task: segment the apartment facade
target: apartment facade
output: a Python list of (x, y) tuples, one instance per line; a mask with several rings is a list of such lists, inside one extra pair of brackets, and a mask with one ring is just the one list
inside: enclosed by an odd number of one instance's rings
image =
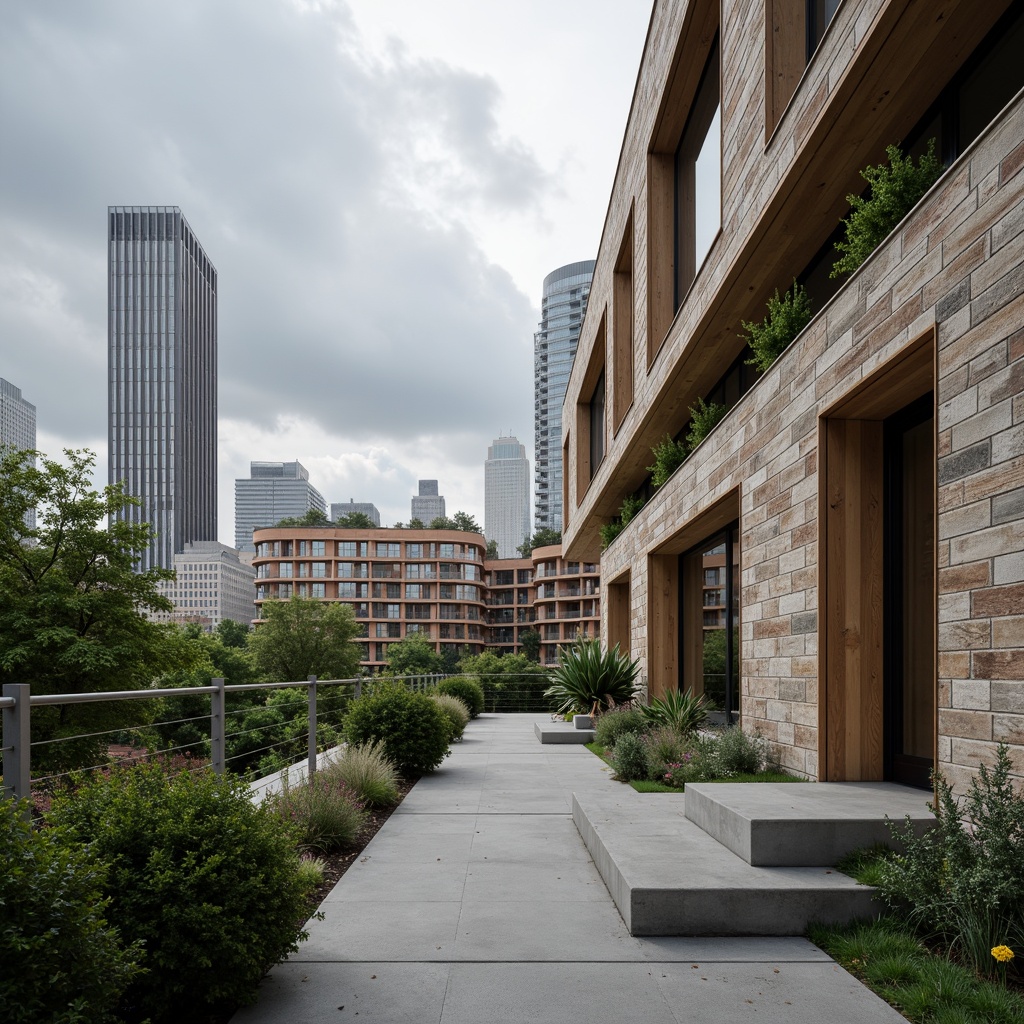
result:
[(600, 635), (600, 577), (598, 563), (565, 559), (560, 545), (535, 548), (531, 556), (534, 566), (535, 594), (533, 607), (535, 626), (541, 637), (540, 662), (548, 666), (557, 665), (559, 648), (573, 642), (577, 637), (592, 638)]
[(126, 493), (141, 503), (121, 510), (119, 518), (152, 525), (152, 542), (140, 559), (140, 568), (173, 568), (173, 557), (189, 542), (217, 539), (217, 272), (178, 207), (118, 206), (108, 209), (108, 470), (110, 483), (123, 483)]
[[(265, 528), (255, 532), (255, 621), (259, 622), (264, 602), (297, 596), (350, 604), (357, 620), (364, 625), (361, 665), (374, 672), (386, 665), (388, 644), (417, 633), (433, 642), (438, 653), (449, 652), (456, 657), (493, 650), (499, 653), (522, 653), (522, 632), (540, 627), (535, 610), (540, 579), (550, 586), (560, 574), (563, 589), (575, 586), (595, 591), (584, 617), (578, 600), (560, 590), (558, 602), (545, 599), (544, 625), (559, 632), (541, 643), (541, 662), (555, 664), (559, 642), (571, 643), (579, 631), (596, 636), (598, 619), (596, 566), (562, 563), (558, 546), (537, 549), (531, 558), (484, 561), (486, 542), (483, 535), (454, 530), (318, 528)], [(554, 612), (564, 613), (567, 621), (556, 620)]]
[[(650, 695), (686, 688), (711, 691), (723, 714), (771, 738), (789, 769), (819, 780), (890, 780), (923, 786), (935, 766), (960, 789), (1003, 741), (1024, 776), (1024, 217), (1024, 22), (1019, 5), (868, 0), (828, 5), (793, 0), (656, 1), (565, 403), (565, 548), (569, 558), (602, 558), (602, 635), (638, 657)], [(831, 279), (837, 225), (864, 186), (859, 170), (882, 163), (890, 143), (919, 154), (933, 137), (946, 169), (920, 202), (854, 273)], [(762, 320), (767, 299), (797, 281), (806, 286), (815, 316), (760, 378), (748, 367), (742, 323)], [(723, 403), (727, 415), (662, 486), (654, 489), (647, 470), (659, 440), (684, 434), (698, 399)], [(603, 553), (598, 528), (616, 518), (627, 497), (645, 504)]]

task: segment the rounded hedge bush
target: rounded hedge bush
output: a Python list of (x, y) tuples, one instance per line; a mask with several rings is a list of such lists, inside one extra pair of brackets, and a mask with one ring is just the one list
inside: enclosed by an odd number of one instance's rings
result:
[(92, 852), (76, 841), (67, 841), (57, 829), (33, 830), (26, 815), (27, 802), (0, 801), (0, 942), (0, 1004), (8, 1024), (58, 1024), (107, 1024), (118, 1019), (111, 1014), (125, 988), (140, 969), (136, 964), (145, 955), (138, 944), (125, 948), (116, 929), (107, 923), (108, 900), (102, 892), (105, 869)]
[(449, 725), (449, 737), (451, 742), (461, 741), (464, 731), (470, 720), (470, 712), (464, 702), (449, 694), (436, 693), (429, 695), (444, 715)]
[(644, 734), (649, 730), (650, 724), (638, 707), (626, 705), (605, 712), (598, 717), (595, 724), (595, 741), (601, 746), (607, 748), (614, 747), (618, 739), (626, 733)]
[(476, 718), (483, 712), (485, 705), (485, 694), (482, 686), (474, 679), (462, 676), (443, 679), (437, 684), (436, 691), (442, 694), (447, 694), (461, 700), (469, 710), (471, 718)]
[(410, 692), (401, 683), (381, 683), (352, 702), (345, 725), (346, 740), (354, 744), (380, 741), (388, 758), (405, 774), (425, 774), (437, 768), (449, 753), (449, 726), (446, 718), (433, 700), (425, 694)]
[(130, 984), (119, 1011), (126, 1020), (180, 1021), (254, 1000), (257, 985), (266, 970), (298, 947), (297, 923), (307, 917), (308, 875), (302, 875), (290, 826), (268, 809), (252, 803), (248, 784), (235, 778), (221, 778), (208, 771), (182, 774), (169, 779), (159, 763), (121, 769), (92, 778), (70, 793), (57, 798), (48, 817), (109, 866), (104, 891), (110, 900), (109, 915), (118, 922), (126, 940), (144, 942), (146, 973)]
[(625, 733), (619, 737), (610, 758), (611, 763), (619, 780), (625, 782), (648, 779), (651, 768), (644, 739), (641, 735), (634, 733)]

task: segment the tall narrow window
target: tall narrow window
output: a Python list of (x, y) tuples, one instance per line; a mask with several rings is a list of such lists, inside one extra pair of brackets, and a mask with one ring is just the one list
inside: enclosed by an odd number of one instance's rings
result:
[(809, 60), (820, 43), (831, 20), (839, 7), (841, 0), (807, 0), (807, 60)]
[(589, 432), (590, 452), (590, 474), (592, 479), (604, 457), (605, 439), (605, 375), (602, 370), (589, 404), (590, 428)]
[(719, 37), (716, 35), (692, 106), (675, 155), (675, 310), (679, 307), (721, 227), (721, 150)]

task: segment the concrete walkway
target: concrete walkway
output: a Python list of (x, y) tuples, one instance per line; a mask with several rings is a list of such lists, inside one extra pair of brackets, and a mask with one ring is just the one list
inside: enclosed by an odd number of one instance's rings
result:
[(532, 715), (486, 715), (469, 724), (465, 737), (437, 772), (419, 782), (320, 907), (326, 919), (309, 923), (310, 938), (293, 958), (274, 969), (262, 983), (258, 1004), (237, 1013), (232, 1024), (311, 1024), (352, 1021), (386, 1024), (522, 1024), (526, 1022), (606, 1024), (758, 1021), (762, 1024), (897, 1024), (904, 1019), (803, 938), (633, 938), (628, 933), (571, 819), (572, 792), (605, 792), (616, 785), (601, 762), (583, 747), (539, 744)]

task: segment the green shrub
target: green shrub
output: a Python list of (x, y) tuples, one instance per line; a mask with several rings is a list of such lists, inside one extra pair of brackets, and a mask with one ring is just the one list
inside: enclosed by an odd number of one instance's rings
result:
[(724, 404), (714, 402), (706, 403), (701, 397), (695, 406), (691, 406), (689, 410), (691, 417), (689, 429), (686, 436), (687, 456), (695, 450), (725, 416), (728, 410)]
[(379, 740), (360, 744), (348, 744), (338, 752), (324, 769), (325, 773), (340, 779), (353, 791), (365, 806), (374, 807), (391, 806), (399, 801), (398, 774), (395, 764), (387, 757), (383, 743)]
[(458, 676), (441, 680), (437, 685), (436, 692), (450, 695), (459, 699), (467, 706), (470, 712), (471, 718), (476, 718), (484, 711), (485, 703), (484, 691), (480, 683), (473, 679), (463, 676)]
[(374, 686), (352, 703), (345, 726), (346, 739), (354, 744), (376, 741), (382, 742), (386, 755), (402, 773), (416, 775), (430, 772), (437, 768), (449, 753), (449, 728), (446, 720), (434, 701), (424, 694), (410, 692), (400, 684), (386, 682)]
[(114, 1022), (113, 1012), (123, 991), (139, 971), (138, 963), (145, 954), (138, 942), (125, 949), (118, 932), (106, 919), (109, 901), (104, 895), (104, 868), (93, 851), (72, 840), (68, 842), (57, 829), (32, 830), (27, 817), (27, 804), (6, 800), (0, 802), (0, 1002), (4, 1009), (4, 1019), (11, 1024), (85, 1024)]
[(595, 725), (595, 740), (601, 747), (610, 748), (614, 746), (620, 736), (626, 733), (645, 733), (649, 727), (647, 720), (638, 707), (628, 705), (610, 710), (600, 715), (597, 719)]
[(289, 785), (287, 774), (282, 777), (283, 789), (266, 797), (266, 802), (271, 809), (292, 825), (296, 839), (302, 849), (328, 853), (353, 846), (366, 821), (366, 815), (356, 793), (339, 777), (329, 772), (316, 772), (296, 785)]
[(666, 434), (662, 440), (652, 448), (655, 463), (645, 468), (652, 474), (651, 483), (653, 487), (661, 487), (685, 460), (690, 450), (685, 442), (675, 440), (670, 436)]
[(627, 496), (623, 501), (620, 507), (618, 519), (601, 526), (599, 530), (603, 549), (607, 548), (610, 544), (644, 506), (644, 500), (636, 496)]
[(649, 779), (650, 773), (650, 766), (643, 737), (635, 733), (624, 733), (618, 740), (612, 752), (609, 759), (618, 779), (624, 782)]
[(640, 665), (620, 652), (618, 645), (610, 650), (602, 651), (600, 641), (596, 638), (576, 640), (571, 646), (560, 648), (558, 665), (552, 674), (552, 684), (545, 692), (546, 696), (556, 701), (559, 710), (567, 708), (583, 708), (594, 711), (629, 703), (635, 695), (635, 681)]
[(685, 691), (670, 690), (664, 698), (653, 698), (648, 705), (641, 708), (641, 712), (650, 724), (670, 727), (681, 735), (691, 734), (705, 725), (709, 713), (714, 706), (703, 693), (695, 697), (690, 688)]
[(197, 1013), (253, 1001), (257, 984), (267, 968), (297, 949), (296, 922), (305, 918), (307, 889), (299, 873), (299, 861), (289, 826), (267, 808), (255, 806), (246, 783), (234, 778), (220, 778), (207, 771), (166, 777), (161, 766), (150, 762), (95, 777), (55, 800), (49, 818), (109, 865), (105, 886), (111, 918), (119, 922), (125, 940), (145, 943), (147, 973), (135, 980), (124, 995), (122, 1015), (136, 1021), (148, 1016), (155, 1022), (196, 1019)]
[(768, 742), (760, 733), (748, 733), (738, 726), (731, 726), (718, 734), (715, 752), (719, 777), (725, 778), (742, 774), (756, 774), (766, 770), (770, 758), (770, 750)]
[(461, 741), (464, 730), (470, 720), (470, 713), (468, 708), (460, 699), (449, 694), (434, 693), (430, 696), (444, 716), (449, 726), (449, 742), (456, 742)]
[(998, 745), (995, 767), (980, 766), (979, 776), (972, 779), (962, 805), (957, 802), (947, 781), (937, 776), (936, 827), (917, 838), (910, 823), (890, 823), (890, 831), (904, 852), (882, 863), (878, 887), (883, 899), (926, 933), (942, 936), (982, 974), (993, 974), (996, 967), (989, 950), (1003, 943), (1016, 950), (1024, 949), (1024, 796), (1011, 782), (1011, 764), (1006, 744)]
[(846, 238), (835, 243), (841, 257), (834, 265), (830, 276), (834, 278), (857, 269), (921, 199), (943, 172), (942, 164), (935, 154), (936, 139), (932, 139), (916, 166), (912, 157), (903, 155), (898, 145), (889, 145), (886, 150), (889, 163), (863, 169), (860, 173), (871, 189), (868, 196), (847, 195), (851, 210), (844, 223)]
[(663, 776), (671, 770), (673, 777), (670, 784), (681, 785), (687, 780), (685, 770), (693, 756), (689, 740), (675, 728), (664, 725), (653, 729), (645, 735), (644, 741), (649, 769), (649, 778), (653, 781), (666, 781)]
[(741, 321), (753, 354), (747, 363), (756, 367), (760, 373), (764, 373), (807, 325), (812, 317), (810, 300), (804, 287), (794, 280), (792, 287), (780, 298), (777, 287), (773, 296), (767, 303), (768, 313), (761, 323)]

